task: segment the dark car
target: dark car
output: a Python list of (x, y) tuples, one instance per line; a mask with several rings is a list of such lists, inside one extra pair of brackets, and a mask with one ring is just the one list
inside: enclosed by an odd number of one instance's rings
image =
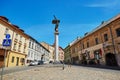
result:
[(53, 61), (49, 61), (49, 63), (53, 63)]
[(44, 62), (40, 60), (39, 62), (38, 60), (38, 65), (40, 65), (44, 63)]

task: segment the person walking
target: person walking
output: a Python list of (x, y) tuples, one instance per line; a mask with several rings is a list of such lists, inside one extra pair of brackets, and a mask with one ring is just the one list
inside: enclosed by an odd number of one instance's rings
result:
[(68, 67), (71, 67), (71, 62), (72, 61), (68, 60)]

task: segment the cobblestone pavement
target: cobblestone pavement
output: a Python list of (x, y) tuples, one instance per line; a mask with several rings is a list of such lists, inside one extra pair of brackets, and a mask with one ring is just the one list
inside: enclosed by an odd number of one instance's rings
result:
[(29, 70), (16, 72), (4, 75), (4, 79), (2, 80), (120, 80), (120, 71), (115, 70), (101, 69), (87, 67), (75, 66), (70, 67), (66, 66), (65, 65), (65, 69), (63, 71), (61, 67), (47, 67), (43, 66), (45, 67), (37, 67), (33, 69)]

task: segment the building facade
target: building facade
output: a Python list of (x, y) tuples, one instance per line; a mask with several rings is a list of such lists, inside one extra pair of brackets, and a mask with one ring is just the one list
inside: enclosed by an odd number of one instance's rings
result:
[(41, 60), (42, 56), (42, 55), (45, 53), (41, 51), (42, 49), (42, 48), (41, 44), (34, 39), (35, 38), (30, 37), (29, 40), (28, 54), (26, 60), (26, 64), (28, 64), (32, 61), (37, 61)]
[(44, 43), (40, 43), (41, 47), (42, 58), (45, 63), (49, 63), (50, 57), (50, 51), (48, 50), (49, 46), (45, 44), (44, 45), (45, 41)]
[(50, 54), (49, 55), (49, 62), (54, 62), (54, 47), (49, 44), (45, 42), (41, 42), (42, 47), (43, 45), (48, 51), (49, 49)]
[[(3, 65), (4, 57), (5, 56), (6, 60), (5, 58), (5, 67), (9, 67), (20, 66), (25, 65), (25, 60), (28, 50), (28, 41), (29, 37), (28, 35), (24, 33), (24, 31), (17, 26), (10, 23), (8, 19), (6, 17), (0, 16), (0, 60), (1, 58), (0, 62), (1, 68)], [(7, 49), (6, 56), (4, 55), (5, 52), (5, 50), (2, 45), (3, 39), (5, 39), (6, 34), (10, 34), (11, 37), (9, 38), (13, 41), (12, 42), (11, 46)]]
[[(54, 62), (55, 60), (55, 49), (53, 44), (52, 46), (47, 43), (43, 42), (40, 43), (44, 46), (44, 47), (50, 51), (49, 57), (49, 59), (50, 57), (49, 62)], [(64, 61), (64, 52), (62, 48), (63, 47), (59, 47), (59, 56), (58, 54), (59, 61)]]
[(73, 61), (73, 63), (82, 64), (97, 64), (106, 65), (115, 66), (120, 64), (120, 14), (116, 16), (109, 20), (105, 22), (102, 22), (100, 26), (99, 26), (94, 30), (92, 32), (88, 33), (82, 38), (74, 42), (70, 47), (71, 53), (71, 57)]
[(80, 51), (80, 45), (78, 44), (80, 44), (79, 40), (82, 39), (77, 37), (74, 41), (70, 43), (70, 51), (71, 55), (70, 53), (71, 57), (71, 63), (74, 64), (79, 64), (79, 59), (80, 55), (79, 57)]
[(70, 45), (68, 45), (64, 50), (64, 62), (66, 63), (73, 62), (71, 60), (71, 56)]
[[(4, 64), (4, 58), (5, 60), (5, 67), (9, 67), (22, 66), (27, 65), (30, 63), (28, 62), (41, 60), (45, 62), (49, 62), (50, 58), (49, 56), (50, 52), (49, 50), (48, 50), (43, 46), (36, 40), (30, 36), (25, 33), (23, 33), (25, 32), (16, 25), (12, 24), (11, 24), (7, 18), (3, 16), (0, 16), (0, 66), (1, 68)], [(6, 34), (9, 34), (10, 36), (10, 38), (12, 42), (10, 47), (7, 47), (7, 50), (4, 49), (6, 48), (2, 46), (3, 40), (6, 39)], [(6, 54), (5, 56), (5, 52), (6, 50)]]
[(59, 57), (58, 57), (60, 62), (61, 60), (63, 63), (64, 59), (64, 51), (62, 47), (59, 47)]

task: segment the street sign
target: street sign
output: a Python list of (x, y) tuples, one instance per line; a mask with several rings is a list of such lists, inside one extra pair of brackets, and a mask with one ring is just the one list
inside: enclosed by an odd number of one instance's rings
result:
[(3, 80), (3, 77), (5, 65), (6, 55), (7, 51), (7, 47), (11, 46), (11, 39), (8, 38), (10, 38), (10, 34), (6, 34), (6, 39), (3, 39), (2, 46), (5, 47), (4, 62), (4, 63), (2, 67), (1, 78), (1, 80)]
[(10, 38), (10, 34), (6, 34), (6, 39), (9, 39)]
[(2, 46), (6, 46), (5, 47), (11, 46), (11, 39), (8, 38), (10, 38), (10, 34), (6, 34), (6, 39), (3, 40)]
[(11, 39), (4, 39), (2, 45), (3, 46), (7, 46), (5, 47), (11, 46)]

